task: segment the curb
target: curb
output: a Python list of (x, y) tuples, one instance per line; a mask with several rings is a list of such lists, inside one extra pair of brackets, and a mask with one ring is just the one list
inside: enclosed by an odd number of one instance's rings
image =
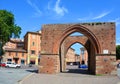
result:
[(36, 73), (32, 73), (28, 75), (23, 78), (24, 79), (18, 80), (18, 84), (22, 84), (22, 82), (34, 74)]

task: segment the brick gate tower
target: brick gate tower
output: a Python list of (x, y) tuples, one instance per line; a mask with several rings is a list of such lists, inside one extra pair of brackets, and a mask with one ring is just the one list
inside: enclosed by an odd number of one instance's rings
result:
[[(42, 26), (42, 32), (41, 49), (41, 57), (39, 71), (41, 73), (50, 73), (48, 74), (58, 73), (64, 70), (62, 64), (64, 54), (67, 48), (63, 45), (66, 38), (71, 34), (75, 32), (78, 32), (83, 34), (89, 39), (86, 39), (84, 45), (86, 48), (88, 52), (89, 64), (89, 70), (91, 74), (104, 74), (115, 75), (116, 73), (116, 57), (115, 32), (115, 23), (111, 22), (98, 22), (94, 23), (86, 23), (68, 24), (47, 24)], [(68, 45), (72, 44), (70, 42), (66, 44)]]

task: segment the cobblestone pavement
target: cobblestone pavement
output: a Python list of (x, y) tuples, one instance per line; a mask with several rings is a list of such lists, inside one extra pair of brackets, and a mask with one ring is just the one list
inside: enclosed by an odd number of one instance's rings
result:
[(71, 72), (67, 71), (70, 73), (63, 73), (51, 75), (52, 74), (39, 74), (35, 73), (32, 75), (21, 81), (20, 84), (120, 84), (120, 69), (117, 70), (118, 76), (98, 76), (83, 74), (85, 73), (81, 74), (81, 72), (79, 75), (77, 71), (73, 73), (73, 71)]

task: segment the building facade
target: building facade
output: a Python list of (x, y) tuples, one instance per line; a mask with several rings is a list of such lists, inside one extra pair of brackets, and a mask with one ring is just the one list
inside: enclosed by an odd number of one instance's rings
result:
[(3, 60), (1, 61), (6, 62), (13, 62), (19, 64), (25, 64), (23, 65), (29, 64), (33, 64), (38, 65), (40, 61), (40, 55), (41, 45), (40, 47), (41, 41), (41, 32), (39, 31), (37, 32), (27, 32), (25, 36), (24, 35), (24, 40), (16, 39), (10, 39), (10, 41), (5, 44), (3, 48), (5, 52), (4, 56), (3, 54)]
[(66, 58), (66, 64), (69, 65), (74, 65), (79, 64), (80, 61), (79, 56), (80, 55), (76, 54), (74, 49), (73, 48), (69, 48), (65, 58)]
[(65, 58), (66, 58), (66, 64), (69, 65), (74, 65), (83, 64), (88, 65), (88, 55), (87, 50), (83, 47), (81, 48), (80, 49), (80, 55), (76, 54), (74, 49), (73, 48), (69, 48)]
[(88, 55), (87, 50), (83, 47), (81, 48), (80, 49), (81, 53), (80, 51), (80, 64), (83, 64), (88, 65)]
[(69, 48), (67, 53), (66, 56), (66, 64), (69, 65), (73, 65), (73, 64), (75, 61), (75, 50), (71, 48)]
[(27, 64), (33, 64), (38, 65), (40, 61), (40, 57), (41, 45), (41, 32), (27, 32), (27, 33), (24, 38), (25, 44), (25, 49), (27, 52)]
[(5, 51), (5, 55), (4, 53), (3, 60), (1, 61), (6, 62), (13, 62), (19, 64), (26, 64), (26, 59), (27, 53), (25, 49), (24, 48), (24, 41), (19, 39), (10, 39), (10, 41), (6, 43), (4, 47), (3, 48)]

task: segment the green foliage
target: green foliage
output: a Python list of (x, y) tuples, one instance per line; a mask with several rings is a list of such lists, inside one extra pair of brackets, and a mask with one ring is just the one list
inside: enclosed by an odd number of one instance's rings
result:
[(117, 45), (116, 48), (116, 58), (119, 59), (120, 59), (120, 45)]
[(96, 76), (103, 76), (103, 74), (96, 74)]
[(15, 38), (20, 36), (21, 32), (21, 27), (17, 26), (14, 22), (14, 15), (12, 13), (5, 10), (0, 10), (0, 44), (1, 42), (2, 46), (0, 46), (1, 47), (7, 42), (8, 42), (11, 37), (15, 37)]

